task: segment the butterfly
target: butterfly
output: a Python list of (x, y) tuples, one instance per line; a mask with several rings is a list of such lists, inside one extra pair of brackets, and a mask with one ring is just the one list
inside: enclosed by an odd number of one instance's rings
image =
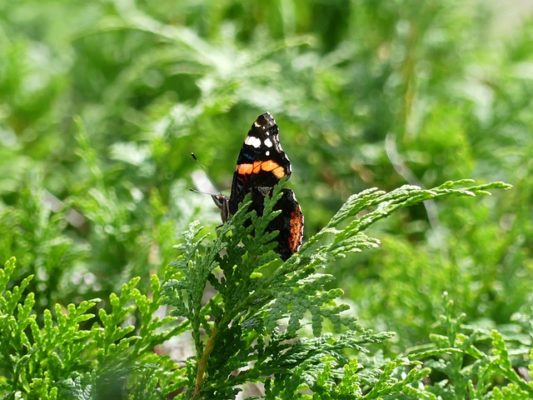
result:
[[(220, 210), (222, 221), (226, 222), (237, 210), (247, 194), (251, 194), (251, 207), (259, 216), (263, 215), (265, 197), (271, 196), (274, 187), (281, 179), (290, 177), (292, 171), (290, 161), (280, 144), (278, 127), (274, 118), (270, 113), (266, 112), (257, 117), (249, 131), (238, 156), (229, 197), (222, 195), (212, 195), (213, 200)], [(272, 220), (268, 226), (267, 231), (278, 231), (276, 251), (284, 261), (299, 250), (303, 240), (304, 218), (301, 208), (292, 189), (284, 188), (280, 197), (273, 210), (282, 210), (280, 214)]]

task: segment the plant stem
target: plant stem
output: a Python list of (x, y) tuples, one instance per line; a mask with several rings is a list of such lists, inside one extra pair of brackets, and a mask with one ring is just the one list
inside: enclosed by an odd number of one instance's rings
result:
[(195, 386), (193, 394), (190, 400), (195, 400), (199, 398), (207, 364), (208, 359), (214, 347), (215, 339), (218, 332), (218, 326), (214, 325), (198, 364), (197, 372), (195, 382)]

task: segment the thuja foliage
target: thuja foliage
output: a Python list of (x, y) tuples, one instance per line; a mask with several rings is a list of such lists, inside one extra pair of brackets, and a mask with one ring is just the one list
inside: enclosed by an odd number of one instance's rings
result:
[[(275, 233), (267, 232), (268, 222), (277, 215), (272, 209), (280, 194), (281, 184), (265, 205), (265, 217), (258, 217), (244, 204), (229, 222), (219, 227), (216, 238), (195, 223), (190, 226), (177, 247), (177, 261), (164, 269), (162, 280), (153, 275), (149, 293), (140, 293), (137, 277), (125, 284), (119, 294), (112, 294), (106, 301), (109, 311), (96, 299), (65, 307), (58, 305), (40, 314), (34, 312), (35, 296), (27, 290), (32, 276), (13, 286), (12, 279), (17, 266), (13, 258), (0, 271), (0, 394), (1, 398), (56, 399), (230, 399), (251, 385), (261, 385), (260, 396), (267, 399), (409, 399), (502, 398), (525, 399), (533, 395), (533, 385), (527, 382), (524, 371), (533, 371), (530, 355), (518, 346), (511, 357), (503, 336), (495, 330), (486, 332), (463, 325), (451, 301), (447, 301), (442, 318), (427, 344), (391, 359), (383, 357), (377, 347), (394, 333), (365, 330), (358, 325), (350, 308), (341, 302), (342, 291), (332, 286), (332, 276), (322, 272), (325, 266), (346, 255), (379, 245), (378, 240), (363, 233), (369, 226), (402, 207), (450, 195), (471, 196), (486, 194), (489, 189), (509, 187), (501, 182), (475, 186), (471, 181), (449, 182), (430, 190), (406, 185), (389, 193), (373, 189), (351, 196), (323, 229), (307, 240), (300, 251), (283, 263), (273, 250)], [(178, 335), (191, 335), (194, 348), (190, 358), (176, 361), (154, 351), (158, 344)], [(156, 312), (163, 305), (171, 306), (171, 316), (159, 317)], [(335, 334), (323, 332), (325, 324)]]
[(54, 308), (39, 315), (34, 312), (35, 297), (33, 292), (25, 292), (34, 276), (29, 276), (16, 286), (12, 286), (10, 281), (16, 271), (16, 262), (12, 257), (0, 271), (0, 397), (4, 399), (93, 399), (124, 398), (128, 392), (136, 399), (163, 399), (163, 393), (180, 383), (172, 372), (174, 365), (169, 359), (159, 356), (153, 352), (154, 346), (178, 333), (184, 328), (180, 325), (167, 326), (171, 317), (157, 318), (154, 314), (161, 301), (161, 285), (156, 276), (152, 277), (150, 295), (142, 294), (136, 287), (140, 279), (136, 278), (124, 285), (118, 295), (112, 294), (109, 299), (110, 313), (99, 307), (100, 299), (84, 301), (77, 305), (70, 304), (66, 307), (56, 304)]
[[(473, 196), (488, 193), (487, 189), (508, 187), (500, 183), (476, 186), (467, 181), (449, 182), (428, 191), (408, 185), (388, 193), (373, 189), (351, 196), (325, 227), (306, 242), (300, 251), (283, 263), (273, 251), (272, 239), (276, 233), (266, 233), (266, 226), (277, 213), (271, 211), (280, 193), (279, 187), (265, 206), (265, 217), (259, 218), (247, 212), (247, 204), (243, 205), (231, 220), (219, 229), (217, 238), (211, 242), (197, 225), (191, 226), (180, 244), (180, 256), (173, 268), (167, 270), (165, 289), (168, 302), (174, 306), (174, 316), (190, 322), (196, 354), (187, 364), (187, 388), (182, 398), (233, 398), (244, 384), (264, 383), (264, 397), (268, 399), (321, 398), (399, 398), (435, 398), (441, 394), (454, 396), (476, 388), (478, 367), (473, 375), (463, 373), (463, 358), (470, 354), (471, 347), (461, 347), (467, 336), (461, 336), (461, 344), (456, 338), (459, 323), (453, 323), (450, 315), (444, 324), (449, 336), (436, 343), (435, 350), (418, 353), (412, 358), (404, 357), (378, 362), (368, 355), (374, 345), (390, 338), (391, 333), (376, 333), (359, 327), (348, 307), (338, 300), (343, 291), (331, 287), (332, 276), (324, 273), (321, 268), (340, 257), (378, 245), (378, 240), (363, 233), (366, 228), (401, 207), (449, 195)], [(478, 350), (477, 359), (485, 368), (483, 377), (487, 384), (479, 392), (490, 392), (496, 376), (512, 381), (507, 388), (518, 396), (528, 396), (533, 389), (514, 373), (508, 356), (502, 370), (493, 370), (488, 364), (500, 364)], [(432, 369), (417, 360), (429, 361), (430, 356), (439, 356), (435, 369), (441, 367), (454, 378), (461, 374), (462, 384), (438, 378), (438, 384), (425, 386), (422, 382), (431, 381)], [(495, 354), (506, 354), (504, 343), (496, 332)], [(339, 334), (322, 334), (323, 323), (329, 323)], [(205, 290), (210, 286), (213, 297), (205, 299)], [(455, 360), (448, 368), (446, 361), (449, 355)], [(314, 338), (302, 336), (304, 332), (312, 334)]]

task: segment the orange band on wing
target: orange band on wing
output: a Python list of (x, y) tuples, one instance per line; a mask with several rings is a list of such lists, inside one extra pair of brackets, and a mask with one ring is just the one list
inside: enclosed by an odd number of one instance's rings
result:
[(252, 174), (253, 168), (253, 164), (238, 164), (236, 168), (237, 173), (240, 175), (247, 175)]
[(271, 160), (265, 161), (256, 161), (252, 164), (248, 163), (239, 164), (236, 168), (237, 173), (242, 175), (258, 174), (261, 170), (267, 172), (272, 172), (276, 177), (280, 179), (285, 176), (285, 172), (282, 166)]

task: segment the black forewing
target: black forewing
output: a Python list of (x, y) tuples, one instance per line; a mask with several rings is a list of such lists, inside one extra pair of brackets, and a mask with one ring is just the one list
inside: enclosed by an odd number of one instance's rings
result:
[(279, 141), (279, 133), (277, 123), (269, 112), (262, 114), (255, 120), (250, 129), (238, 156), (237, 163), (237, 169), (233, 176), (231, 192), (229, 203), (229, 210), (231, 214), (234, 214), (247, 193), (251, 192), (252, 188), (259, 187), (267, 187), (271, 188), (279, 182), (280, 178), (273, 173), (268, 171), (259, 170), (251, 174), (247, 174), (239, 173), (238, 167), (245, 164), (253, 164), (259, 162), (273, 162), (283, 168), (284, 173), (284, 177), (289, 177), (291, 173), (291, 169), (290, 162)]

